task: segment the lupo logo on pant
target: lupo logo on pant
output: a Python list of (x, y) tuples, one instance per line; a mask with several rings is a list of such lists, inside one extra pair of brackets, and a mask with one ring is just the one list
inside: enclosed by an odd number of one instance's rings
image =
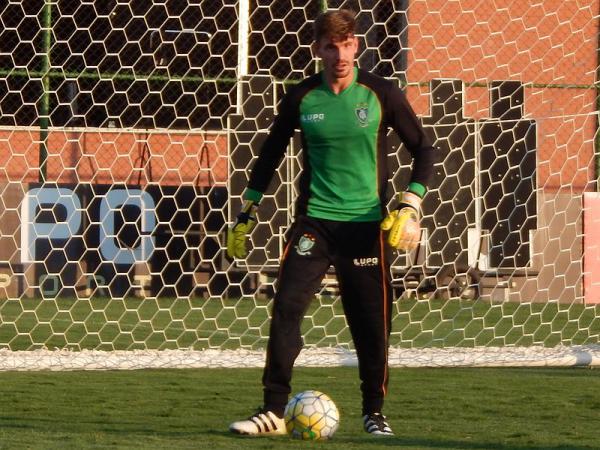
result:
[(379, 262), (379, 258), (377, 257), (371, 257), (369, 258), (357, 258), (353, 259), (353, 264), (358, 267), (377, 266)]

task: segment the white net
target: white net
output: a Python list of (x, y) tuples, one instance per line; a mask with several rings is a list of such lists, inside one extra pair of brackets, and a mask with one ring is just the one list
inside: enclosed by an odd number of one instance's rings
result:
[[(3, 369), (227, 366), (261, 361), (268, 334), (270, 304), (285, 232), (292, 220), (302, 149), (297, 135), (261, 206), (248, 260), (233, 264), (225, 258), (222, 235), (239, 208), (249, 169), (273, 119), (276, 104), (288, 86), (319, 69), (311, 54), (312, 22), (322, 8), (348, 6), (358, 11), (361, 67), (399, 81), (440, 154), (432, 187), (424, 200), (423, 235), (418, 252), (396, 256), (392, 269), (395, 296), (390, 362), (395, 365), (598, 365), (600, 342), (600, 200), (598, 193), (598, 67), (599, 1), (488, 2), (474, 1), (241, 1), (150, 2), (35, 0), (0, 2), (0, 358)], [(326, 277), (304, 321), (305, 364), (355, 364), (333, 272)], [(389, 193), (403, 189), (410, 175), (410, 160), (397, 138), (391, 135)]]

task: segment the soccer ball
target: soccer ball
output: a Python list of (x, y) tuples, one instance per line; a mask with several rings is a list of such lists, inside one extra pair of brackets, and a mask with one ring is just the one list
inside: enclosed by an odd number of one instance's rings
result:
[(316, 440), (329, 439), (333, 436), (339, 425), (339, 413), (337, 407), (330, 397), (321, 392), (313, 390), (308, 390), (295, 395), (288, 403), (285, 410), (285, 421), (287, 430), (293, 437), (308, 440)]

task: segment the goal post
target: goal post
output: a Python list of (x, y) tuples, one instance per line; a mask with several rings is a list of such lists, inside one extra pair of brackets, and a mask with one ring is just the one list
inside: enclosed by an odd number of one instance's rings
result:
[[(416, 252), (394, 255), (391, 272), (394, 290), (390, 359), (391, 366), (596, 366), (600, 364), (600, 198), (598, 192), (598, 44), (600, 0), (583, 3), (549, 0), (539, 3), (447, 1), (259, 1), (130, 3), (32, 0), (0, 3), (0, 370), (59, 370), (161, 367), (260, 367), (264, 360), (275, 281), (286, 232), (292, 222), (302, 162), (302, 141), (295, 135), (260, 208), (248, 259), (232, 263), (225, 257), (224, 233), (236, 214), (250, 169), (286, 89), (319, 69), (310, 47), (314, 17), (325, 8), (351, 7), (357, 11), (360, 66), (397, 82), (404, 90), (439, 153), (433, 182), (423, 202), (422, 239)], [(305, 347), (298, 362), (302, 365), (356, 365), (352, 342), (342, 309), (333, 269), (326, 276), (302, 324)], [(390, 198), (405, 187), (412, 163), (399, 138), (389, 131)]]

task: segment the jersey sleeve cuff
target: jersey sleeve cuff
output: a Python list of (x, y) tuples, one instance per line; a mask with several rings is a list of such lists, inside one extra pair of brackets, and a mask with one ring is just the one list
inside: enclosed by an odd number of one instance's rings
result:
[(420, 183), (416, 182), (410, 182), (408, 186), (408, 191), (413, 193), (417, 195), (421, 198), (423, 198), (426, 192), (426, 187)]
[(249, 188), (247, 188), (244, 193), (243, 195), (243, 199), (253, 201), (253, 202), (258, 204), (261, 200), (264, 194), (260, 192)]

